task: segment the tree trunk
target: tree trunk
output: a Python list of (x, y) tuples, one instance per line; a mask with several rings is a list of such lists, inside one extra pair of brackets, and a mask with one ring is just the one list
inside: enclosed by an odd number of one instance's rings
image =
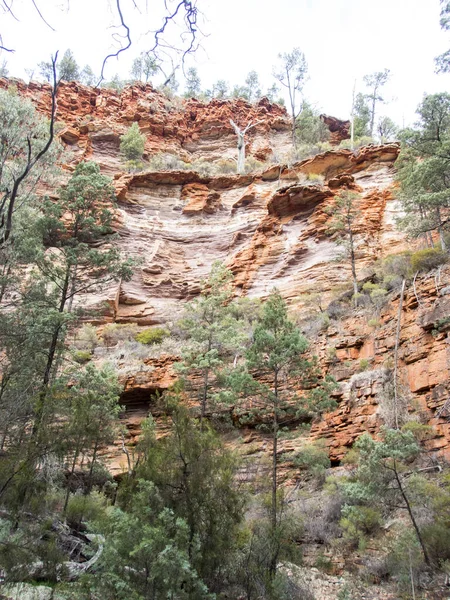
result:
[(245, 142), (244, 135), (240, 134), (238, 137), (238, 142), (237, 146), (238, 150), (238, 155), (237, 170), (239, 174), (244, 174), (245, 172)]
[(399, 490), (406, 505), (407, 510), (414, 528), (423, 553), (425, 562), (429, 566), (431, 566), (431, 562), (422, 537), (417, 523), (414, 516), (408, 499), (405, 492), (398, 473), (395, 458), (394, 461), (394, 466), (393, 470)]

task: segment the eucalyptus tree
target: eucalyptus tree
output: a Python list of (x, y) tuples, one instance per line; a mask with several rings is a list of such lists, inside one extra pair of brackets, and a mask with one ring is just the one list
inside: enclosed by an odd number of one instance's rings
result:
[(303, 108), (302, 94), (306, 79), (308, 68), (304, 53), (299, 48), (295, 48), (289, 53), (282, 53), (277, 56), (281, 63), (279, 67), (275, 67), (273, 71), (273, 75), (282, 86), (286, 88), (288, 92), (290, 112), (292, 119), (292, 142), (295, 149), (296, 145), (296, 127), (297, 119)]
[(383, 98), (380, 94), (380, 90), (388, 81), (390, 74), (389, 69), (384, 69), (383, 71), (371, 73), (363, 77), (364, 84), (370, 91), (364, 96), (368, 99), (370, 107), (369, 109), (370, 113), (370, 123), (369, 125), (370, 135), (373, 136), (374, 132), (376, 108), (378, 102), (384, 102)]

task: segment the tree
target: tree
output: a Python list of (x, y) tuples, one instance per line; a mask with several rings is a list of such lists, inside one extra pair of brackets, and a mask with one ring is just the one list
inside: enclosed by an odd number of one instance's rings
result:
[(140, 56), (134, 59), (131, 70), (131, 75), (134, 80), (148, 82), (150, 78), (158, 72), (158, 66), (156, 60), (151, 56), (147, 53), (143, 52)]
[(363, 80), (366, 86), (371, 90), (366, 96), (370, 103), (370, 123), (369, 128), (370, 134), (373, 138), (376, 110), (376, 106), (378, 102), (384, 102), (384, 99), (379, 94), (380, 88), (384, 86), (388, 80), (390, 75), (389, 69), (384, 69), (383, 71), (370, 74), (363, 77)]
[(411, 497), (408, 491), (408, 482), (402, 473), (407, 469), (406, 464), (419, 456), (420, 448), (411, 431), (402, 431), (394, 429), (384, 429), (382, 441), (375, 441), (369, 434), (363, 434), (356, 443), (356, 448), (359, 452), (358, 467), (353, 481), (343, 485), (344, 493), (350, 505), (386, 503), (391, 506), (400, 507), (406, 510), (422, 550), (425, 561), (429, 566), (431, 562), (415, 513)]
[(229, 95), (229, 87), (228, 83), (224, 80), (218, 80), (214, 85), (213, 83), (212, 93), (212, 97), (215, 98), (220, 99), (224, 99), (228, 97)]
[[(139, 480), (135, 488), (132, 501), (125, 511), (116, 507), (107, 512), (106, 517), (96, 524), (96, 531), (101, 531), (105, 538), (105, 547), (95, 575), (88, 576), (89, 587), (106, 600), (128, 600), (132, 598), (151, 598), (157, 600), (172, 598), (183, 600), (213, 600), (207, 588), (193, 567), (190, 554), (189, 529), (187, 522), (169, 508), (165, 507), (158, 490), (151, 481)], [(89, 590), (86, 598), (93, 598)], [(195, 554), (199, 551), (195, 542)]]
[(201, 93), (201, 81), (196, 68), (191, 67), (187, 70), (186, 77), (186, 88), (185, 97), (190, 97), (197, 98)]
[(56, 111), (56, 99), (58, 87), (56, 79), (57, 54), (52, 61), (53, 85), (51, 96), (51, 109), (49, 126), (39, 117), (31, 103), (20, 99), (11, 91), (1, 91), (0, 119), (2, 124), (2, 136), (0, 143), (0, 251), (8, 241), (12, 233), (14, 216), (18, 199), (26, 203), (27, 194), (34, 189), (42, 174), (41, 167), (45, 167), (45, 162), (48, 157), (50, 162), (55, 159), (47, 156), (52, 146), (54, 135), (54, 126)]
[(238, 138), (237, 143), (238, 154), (237, 167), (237, 174), (245, 174), (245, 146), (246, 148), (245, 136), (248, 131), (256, 126), (262, 122), (260, 121), (253, 123), (250, 121), (244, 129), (239, 128), (234, 121), (230, 118), (230, 122)]
[(434, 231), (438, 235), (442, 251), (447, 249), (446, 231), (449, 227), (449, 210), (450, 206), (447, 192), (450, 180), (450, 95), (445, 93), (426, 96), (417, 111), (420, 118), (416, 128), (402, 132), (403, 148), (398, 161), (398, 176), (401, 186), (401, 199), (406, 214), (400, 223), (414, 237), (424, 236), (426, 240)]
[(120, 139), (120, 150), (131, 166), (139, 167), (144, 153), (146, 137), (140, 133), (138, 122), (133, 122), (131, 126), (127, 131)]
[(353, 107), (353, 118), (354, 138), (369, 137), (371, 134), (369, 127), (370, 120), (371, 118), (369, 106), (368, 107), (366, 96), (359, 92), (355, 97)]
[(355, 225), (360, 213), (356, 207), (359, 196), (358, 194), (349, 190), (344, 190), (337, 195), (333, 207), (327, 211), (332, 217), (328, 224), (328, 232), (336, 237), (336, 242), (344, 247), (344, 256), (349, 260), (351, 268), (355, 306), (357, 305), (358, 291), (358, 284), (356, 270), (355, 235)]
[(329, 131), (322, 119), (321, 119), (318, 111), (311, 105), (305, 102), (301, 113), (297, 119), (296, 128), (296, 138), (298, 143), (311, 145), (326, 141), (329, 137)]
[(116, 426), (120, 409), (118, 402), (120, 389), (117, 381), (117, 377), (113, 370), (107, 366), (97, 370), (93, 365), (87, 365), (86, 369), (72, 375), (72, 384), (69, 390), (65, 381), (66, 393), (62, 392), (67, 398), (66, 407), (66, 415), (67, 423), (64, 429), (65, 442), (63, 448), (65, 461), (70, 464), (68, 481), (63, 511), (67, 510), (75, 469), (81, 456), (90, 458), (87, 487), (87, 491), (91, 490), (94, 469), (98, 460), (98, 451), (104, 443), (112, 443), (117, 432)]
[(79, 80), (80, 76), (79, 68), (77, 63), (71, 50), (67, 49), (62, 58), (59, 64), (59, 78), (63, 80), (68, 81)]
[(209, 278), (203, 282), (200, 296), (186, 305), (180, 327), (185, 334), (189, 344), (182, 352), (183, 360), (179, 367), (184, 378), (198, 370), (201, 375), (201, 382), (198, 389), (200, 404), (200, 422), (202, 425), (209, 406), (213, 401), (219, 390), (211, 391), (213, 382), (218, 386), (217, 377), (224, 368), (229, 358), (234, 356), (243, 339), (239, 321), (234, 314), (231, 302), (233, 297), (232, 273), (219, 262), (214, 262)]
[[(308, 342), (288, 316), (286, 303), (275, 289), (265, 302), (253, 332), (253, 340), (246, 354), (246, 367), (242, 370), (237, 370), (231, 377), (235, 389), (243, 395), (244, 400), (250, 396), (255, 407), (252, 412), (257, 412), (258, 416), (270, 432), (272, 440), (271, 497), (270, 514), (272, 545), (269, 570), (271, 579), (275, 578), (281, 542), (279, 535), (281, 520), (281, 513), (279, 509), (278, 478), (277, 470), (278, 462), (278, 439), (280, 426), (299, 418), (317, 414), (335, 404), (329, 400), (330, 389), (328, 382), (313, 389), (318, 383), (320, 377), (314, 361), (305, 359)], [(301, 395), (291, 391), (297, 389), (302, 385), (311, 390)], [(289, 385), (285, 384), (289, 377)]]
[[(238, 488), (235, 477), (238, 465), (236, 459), (222, 444), (219, 437), (210, 426), (191, 417), (187, 408), (180, 403), (179, 391), (175, 390), (165, 398), (168, 415), (169, 434), (156, 441), (153, 428), (147, 428), (147, 438), (143, 439), (141, 449), (144, 453), (137, 469), (136, 476), (152, 483), (158, 491), (165, 506), (187, 524), (187, 552), (191, 566), (212, 591), (218, 591), (223, 585), (224, 576), (232, 561), (236, 541), (237, 529), (242, 520), (245, 496)], [(130, 489), (127, 496), (133, 502), (134, 490)]]
[(93, 86), (96, 82), (97, 79), (92, 69), (89, 65), (85, 65), (81, 71), (80, 70), (80, 74), (79, 78), (82, 83), (88, 86)]
[[(292, 120), (292, 142), (295, 149), (296, 146), (296, 124), (297, 118), (300, 114), (303, 108), (303, 104), (301, 97), (306, 78), (308, 68), (304, 53), (298, 48), (294, 48), (292, 52), (279, 54), (278, 57), (282, 63), (278, 70), (274, 68), (273, 75), (283, 87), (287, 88), (288, 92), (290, 109)], [(298, 97), (298, 96), (300, 96), (300, 103)]]
[[(441, 5), (440, 18), (440, 25), (443, 30), (450, 31), (450, 5), (448, 0), (440, 0)], [(450, 50), (448, 50), (439, 56), (435, 60), (437, 73), (448, 73), (450, 70)]]
[(246, 84), (248, 101), (253, 102), (257, 101), (261, 96), (261, 92), (259, 79), (258, 75), (256, 71), (250, 71), (247, 76), (245, 83)]
[(379, 118), (377, 126), (377, 131), (380, 139), (380, 143), (384, 143), (393, 139), (394, 139), (398, 132), (398, 128), (392, 119), (386, 116)]

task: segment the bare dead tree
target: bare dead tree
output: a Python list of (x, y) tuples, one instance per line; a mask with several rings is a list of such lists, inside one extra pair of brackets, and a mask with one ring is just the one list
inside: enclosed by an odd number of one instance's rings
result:
[(53, 84), (51, 94), (51, 110), (49, 128), (49, 132), (47, 141), (41, 150), (33, 155), (33, 142), (31, 132), (27, 137), (27, 154), (24, 167), (18, 175), (14, 175), (12, 187), (5, 190), (0, 200), (0, 249), (4, 246), (10, 237), (13, 229), (13, 217), (16, 203), (20, 194), (21, 186), (33, 169), (43, 158), (50, 148), (54, 138), (54, 131), (57, 103), (57, 94), (59, 83), (56, 74), (56, 66), (58, 51), (51, 60), (53, 73)]
[(245, 170), (245, 148), (246, 144), (245, 139), (245, 135), (248, 131), (256, 126), (262, 122), (261, 120), (254, 123), (250, 121), (246, 127), (241, 130), (231, 118), (230, 122), (236, 134), (238, 139), (237, 144), (238, 151), (237, 172), (240, 174), (244, 174)]

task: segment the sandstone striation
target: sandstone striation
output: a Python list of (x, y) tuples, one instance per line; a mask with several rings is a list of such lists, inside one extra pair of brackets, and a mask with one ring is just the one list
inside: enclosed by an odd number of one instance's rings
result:
[[(206, 175), (193, 170), (145, 170), (140, 173), (127, 173), (119, 152), (120, 137), (135, 120), (146, 137), (144, 160), (162, 152), (174, 154), (189, 164), (199, 160), (215, 163), (236, 158), (236, 138), (228, 119), (245, 126), (250, 120), (260, 122), (249, 133), (247, 153), (259, 160), (268, 160), (290, 148), (290, 124), (284, 108), (269, 103), (265, 98), (253, 106), (242, 100), (202, 102), (169, 100), (150, 85), (129, 85), (121, 92), (62, 82), (58, 96), (59, 137), (72, 154), (69, 168), (82, 159), (96, 160), (104, 173), (113, 177), (118, 200), (114, 223), (124, 252), (138, 261), (132, 280), (78, 299), (83, 306), (108, 306), (98, 318), (98, 324), (113, 320), (143, 326), (174, 323), (182, 311), (184, 303), (198, 294), (214, 260), (222, 260), (235, 274), (236, 293), (264, 299), (275, 285), (285, 297), (295, 318), (300, 318), (314, 307), (312, 325), (326, 307), (349, 288), (350, 266), (344, 261), (336, 261), (341, 249), (327, 229), (336, 196), (343, 188), (359, 192), (359, 213), (355, 236), (358, 279), (371, 280), (375, 260), (405, 248), (405, 238), (395, 225), (401, 207), (395, 197), (394, 164), (399, 152), (399, 144), (371, 145), (356, 151), (336, 149), (290, 165), (267, 162), (261, 169), (245, 175)], [(385, 420), (383, 395), (395, 340), (396, 318), (399, 299), (394, 293), (389, 304), (379, 310), (376, 329), (368, 325), (367, 310), (344, 317), (313, 335), (323, 371), (332, 374), (339, 383), (337, 409), (312, 426), (311, 438), (325, 438), (332, 459), (336, 465), (363, 430), (377, 433)], [(413, 414), (434, 425), (435, 434), (428, 444), (430, 451), (450, 452), (449, 364), (450, 272), (443, 269), (439, 281), (427, 276), (417, 278), (416, 294), (408, 288), (404, 302), (400, 343), (400, 373)], [(143, 417), (151, 410), (158, 417), (156, 392), (166, 390), (177, 377), (173, 369), (174, 356), (161, 356), (122, 377), (128, 447), (135, 444)], [(41, 113), (49, 114), (49, 85), (14, 81), (20, 93), (31, 98)], [(323, 115), (334, 141), (348, 138), (348, 123)], [(126, 467), (121, 439), (109, 455), (115, 473)], [(267, 440), (251, 428), (242, 433), (263, 454), (267, 449)], [(279, 453), (289, 457), (300, 441), (281, 440)], [(360, 373), (361, 361), (367, 361), (367, 371)], [(288, 478), (288, 459), (282, 466)], [(0, 79), (0, 88), (12, 82)]]

